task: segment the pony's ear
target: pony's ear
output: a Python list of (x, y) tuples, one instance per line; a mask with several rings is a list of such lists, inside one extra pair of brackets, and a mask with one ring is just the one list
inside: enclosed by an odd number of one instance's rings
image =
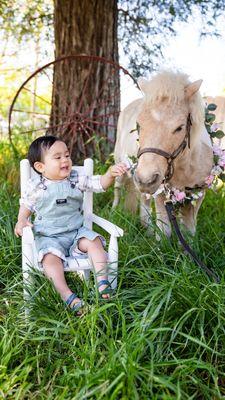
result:
[(147, 79), (141, 77), (139, 78), (138, 79), (138, 85), (142, 92), (145, 93), (147, 92), (147, 89), (149, 82)]
[(200, 80), (198, 80), (192, 83), (188, 84), (185, 88), (185, 97), (188, 98), (192, 97), (199, 89), (203, 81), (201, 78)]

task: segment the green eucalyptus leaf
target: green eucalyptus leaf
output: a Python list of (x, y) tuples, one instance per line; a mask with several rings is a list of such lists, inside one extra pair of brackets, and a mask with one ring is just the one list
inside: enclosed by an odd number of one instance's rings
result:
[(225, 174), (221, 174), (219, 177), (224, 183), (225, 181)]
[(131, 159), (133, 163), (136, 163), (137, 161), (137, 157), (135, 156), (130, 156), (129, 158)]
[(213, 133), (211, 131), (211, 126), (207, 124), (205, 124), (206, 129), (209, 134)]
[(215, 121), (215, 117), (216, 118), (214, 114), (208, 113), (210, 114), (206, 114), (206, 121), (211, 123)]
[(225, 135), (223, 131), (221, 130), (217, 130), (215, 133), (215, 137), (216, 137), (220, 139), (224, 137)]
[(213, 103), (210, 103), (209, 105), (208, 103), (207, 110), (211, 111), (215, 111), (217, 107), (217, 105)]

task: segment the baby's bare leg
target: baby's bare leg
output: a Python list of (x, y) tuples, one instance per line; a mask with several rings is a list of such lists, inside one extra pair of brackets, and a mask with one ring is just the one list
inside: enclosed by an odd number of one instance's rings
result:
[[(56, 290), (60, 295), (63, 300), (66, 301), (73, 292), (71, 291), (66, 282), (64, 272), (62, 260), (58, 257), (50, 253), (49, 253), (44, 256), (44, 257), (42, 262), (45, 274), (49, 280), (51, 280)], [(81, 300), (77, 297), (70, 305), (70, 307), (72, 307)]]
[[(101, 241), (98, 237), (92, 241), (86, 238), (82, 238), (79, 240), (78, 247), (82, 252), (87, 252), (89, 256), (93, 263), (94, 269), (95, 269), (97, 282), (99, 282), (102, 280), (106, 280), (108, 279), (107, 270), (106, 272), (107, 260), (107, 256)], [(101, 291), (107, 288), (107, 285), (101, 285)], [(103, 294), (102, 297), (105, 298), (109, 298), (109, 294)]]

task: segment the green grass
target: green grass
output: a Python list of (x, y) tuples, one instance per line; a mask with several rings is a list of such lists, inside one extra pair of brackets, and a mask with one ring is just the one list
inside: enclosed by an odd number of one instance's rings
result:
[(68, 276), (71, 285), (90, 303), (90, 311), (80, 319), (67, 310), (47, 280), (38, 274), (34, 274), (29, 306), (30, 310), (29, 322), (25, 319), (22, 281), (20, 240), (14, 237), (13, 230), (18, 208), (18, 189), (6, 184), (1, 186), (0, 197), (1, 204), (0, 213), (0, 304), (0, 399), (80, 400), (93, 399), (125, 400), (220, 399), (225, 398), (225, 300), (224, 267), (225, 245), (224, 190), (218, 194), (208, 193), (199, 214), (198, 231), (192, 245), (201, 258), (223, 278), (218, 286), (206, 276), (185, 256), (174, 238), (170, 242), (163, 238), (159, 244), (154, 237), (148, 237), (144, 229), (140, 226), (138, 218), (127, 213), (121, 208), (111, 212), (110, 205), (113, 190), (96, 196), (96, 207), (101, 215), (108, 218), (123, 228), (125, 232), (124, 237), (120, 239), (120, 257), (118, 289), (110, 302), (98, 302), (92, 280), (88, 289), (73, 273)]

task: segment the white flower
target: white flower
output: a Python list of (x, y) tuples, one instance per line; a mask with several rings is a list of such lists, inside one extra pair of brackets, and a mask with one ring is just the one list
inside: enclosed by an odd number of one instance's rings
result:
[(212, 168), (211, 174), (215, 176), (216, 176), (220, 175), (223, 171), (223, 170), (220, 166), (216, 165)]
[(163, 192), (165, 192), (165, 188), (163, 184), (161, 184), (157, 190), (152, 196), (154, 198), (155, 198), (160, 194)]
[(122, 163), (123, 161), (130, 170), (132, 168), (134, 164), (130, 157), (126, 154), (125, 155), (122, 161)]
[(199, 191), (201, 192), (193, 193), (192, 195), (192, 199), (195, 200), (196, 200), (202, 197), (203, 196), (203, 192)]

